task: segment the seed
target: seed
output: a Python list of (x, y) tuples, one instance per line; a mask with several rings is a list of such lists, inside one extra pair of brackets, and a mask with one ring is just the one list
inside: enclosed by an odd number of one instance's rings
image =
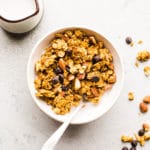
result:
[(139, 137), (140, 136), (143, 136), (145, 133), (144, 129), (140, 129), (138, 132)]
[(135, 147), (131, 147), (130, 150), (136, 150), (136, 148)]
[(68, 91), (68, 87), (64, 85), (61, 86), (62, 90), (63, 91)]
[(59, 74), (59, 79), (60, 83), (63, 83), (64, 82), (64, 78), (63, 74)]
[(99, 77), (95, 76), (93, 76), (91, 80), (93, 82), (98, 82), (100, 80)]
[(92, 63), (94, 64), (100, 61), (100, 56), (99, 55), (95, 55), (92, 59)]
[(138, 143), (136, 142), (138, 141), (134, 140), (131, 142), (132, 147), (136, 147)]
[(57, 76), (53, 78), (52, 81), (53, 84), (57, 84), (59, 81), (59, 77)]
[(128, 150), (128, 148), (127, 147), (123, 147), (122, 150)]
[(126, 41), (127, 44), (131, 44), (132, 42), (132, 38), (130, 37), (126, 37), (125, 41)]
[(63, 70), (59, 67), (58, 67), (53, 71), (57, 74), (62, 74), (63, 72)]
[(68, 50), (65, 52), (67, 56), (72, 56), (72, 50)]

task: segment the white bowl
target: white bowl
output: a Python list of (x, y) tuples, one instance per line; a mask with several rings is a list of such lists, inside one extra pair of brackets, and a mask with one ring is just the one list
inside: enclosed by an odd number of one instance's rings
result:
[[(8, 1), (4, 0), (6, 1), (2, 1), (2, 3), (1, 3), (3, 7), (1, 11), (0, 12), (1, 13), (0, 18), (0, 27), (1, 27), (5, 30), (12, 33), (23, 33), (27, 32), (31, 30), (40, 22), (43, 12), (43, 1), (41, 0), (30, 0), (21, 2), (18, 0), (16, 0), (10, 3), (10, 1), (6, 0)], [(23, 11), (20, 11), (20, 3), (24, 3), (22, 4), (22, 7), (25, 7), (23, 4), (33, 5), (34, 10), (30, 13), (26, 12), (27, 9), (28, 10), (28, 6), (27, 8), (22, 8)], [(14, 14), (19, 14), (20, 12), (19, 18), (13, 18), (17, 15)], [(22, 12), (26, 13), (22, 15), (25, 17), (21, 17)], [(13, 13), (9, 13), (8, 10), (11, 12), (15, 12)], [(7, 10), (6, 8), (7, 6)], [(10, 16), (11, 14), (11, 18)]]
[(75, 108), (72, 108), (71, 112), (69, 114), (63, 115), (58, 115), (54, 113), (51, 109), (49, 105), (48, 105), (44, 102), (36, 97), (35, 94), (36, 91), (34, 85), (35, 75), (35, 71), (34, 69), (35, 63), (41, 56), (44, 50), (49, 44), (50, 40), (54, 39), (55, 34), (59, 32), (63, 32), (65, 30), (69, 30), (78, 28), (84, 31), (88, 34), (93, 35), (98, 39), (102, 40), (104, 43), (106, 48), (108, 48), (111, 52), (113, 56), (115, 69), (117, 80), (116, 82), (110, 90), (106, 92), (105, 93), (101, 99), (100, 103), (97, 105), (95, 105), (91, 103), (86, 103), (86, 106), (75, 116), (71, 122), (71, 124), (82, 124), (90, 122), (98, 118), (108, 111), (114, 104), (116, 101), (121, 91), (123, 85), (124, 77), (124, 73), (123, 64), (121, 59), (118, 53), (112, 45), (108, 40), (98, 33), (89, 29), (77, 27), (68, 27), (70, 28), (65, 28), (57, 30), (53, 32), (51, 32), (45, 36), (37, 43), (33, 49), (29, 58), (27, 69), (27, 77), (29, 89), (30, 91), (34, 101), (41, 110), (46, 114), (57, 121), (64, 122), (68, 115), (73, 112)]

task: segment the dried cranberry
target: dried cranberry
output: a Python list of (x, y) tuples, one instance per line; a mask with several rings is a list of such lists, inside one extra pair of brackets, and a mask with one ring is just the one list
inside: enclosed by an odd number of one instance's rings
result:
[(93, 82), (98, 82), (100, 80), (98, 76), (93, 76), (91, 80)]
[(63, 72), (63, 70), (59, 67), (58, 67), (53, 71), (57, 74), (62, 74)]
[(99, 55), (95, 55), (92, 59), (92, 63), (94, 64), (100, 61), (100, 56)]

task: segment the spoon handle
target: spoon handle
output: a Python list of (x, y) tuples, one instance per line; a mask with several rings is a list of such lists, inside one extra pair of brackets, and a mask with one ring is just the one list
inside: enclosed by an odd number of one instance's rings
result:
[(41, 150), (53, 150), (55, 146), (65, 131), (68, 126), (69, 126), (70, 122), (72, 119), (83, 106), (84, 105), (79, 105), (75, 110), (66, 120), (52, 135), (45, 143), (43, 146)]

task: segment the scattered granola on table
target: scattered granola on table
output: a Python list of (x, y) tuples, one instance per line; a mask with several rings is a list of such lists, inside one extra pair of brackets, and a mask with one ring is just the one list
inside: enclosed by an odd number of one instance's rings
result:
[(150, 59), (150, 55), (149, 51), (145, 50), (144, 51), (140, 51), (137, 55), (136, 59), (141, 62), (144, 62), (149, 60)]
[(150, 66), (145, 66), (143, 70), (146, 77), (147, 75), (147, 77), (150, 76)]
[[(130, 150), (136, 150), (136, 148), (138, 145), (139, 144), (140, 146), (144, 146), (147, 141), (150, 141), (150, 135), (149, 130), (150, 132), (150, 128), (149, 124), (145, 123), (143, 123), (142, 127), (143, 128), (139, 130), (137, 134), (135, 132), (134, 136), (130, 136), (122, 135), (121, 137), (121, 141), (125, 143), (130, 143), (131, 145)], [(121, 149), (124, 150), (129, 150), (128, 147), (125, 146)]]
[(129, 92), (128, 94), (128, 98), (130, 101), (134, 100), (134, 93), (133, 92)]
[(80, 30), (76, 29), (77, 30), (68, 30), (61, 33), (57, 33), (52, 41), (50, 41), (50, 45), (46, 48), (44, 53), (41, 57), (36, 63), (35, 66), (36, 78), (34, 82), (35, 83), (35, 87), (37, 91), (36, 96), (43, 100), (48, 104), (52, 106), (52, 108), (56, 114), (65, 114), (69, 112), (72, 106), (76, 106), (79, 105), (80, 101), (83, 100), (89, 101), (96, 104), (99, 102), (100, 98), (108, 88), (116, 82), (116, 77), (114, 69), (113, 59), (112, 55), (108, 49), (107, 49), (102, 41), (98, 41), (93, 35), (88, 35), (84, 32)]

